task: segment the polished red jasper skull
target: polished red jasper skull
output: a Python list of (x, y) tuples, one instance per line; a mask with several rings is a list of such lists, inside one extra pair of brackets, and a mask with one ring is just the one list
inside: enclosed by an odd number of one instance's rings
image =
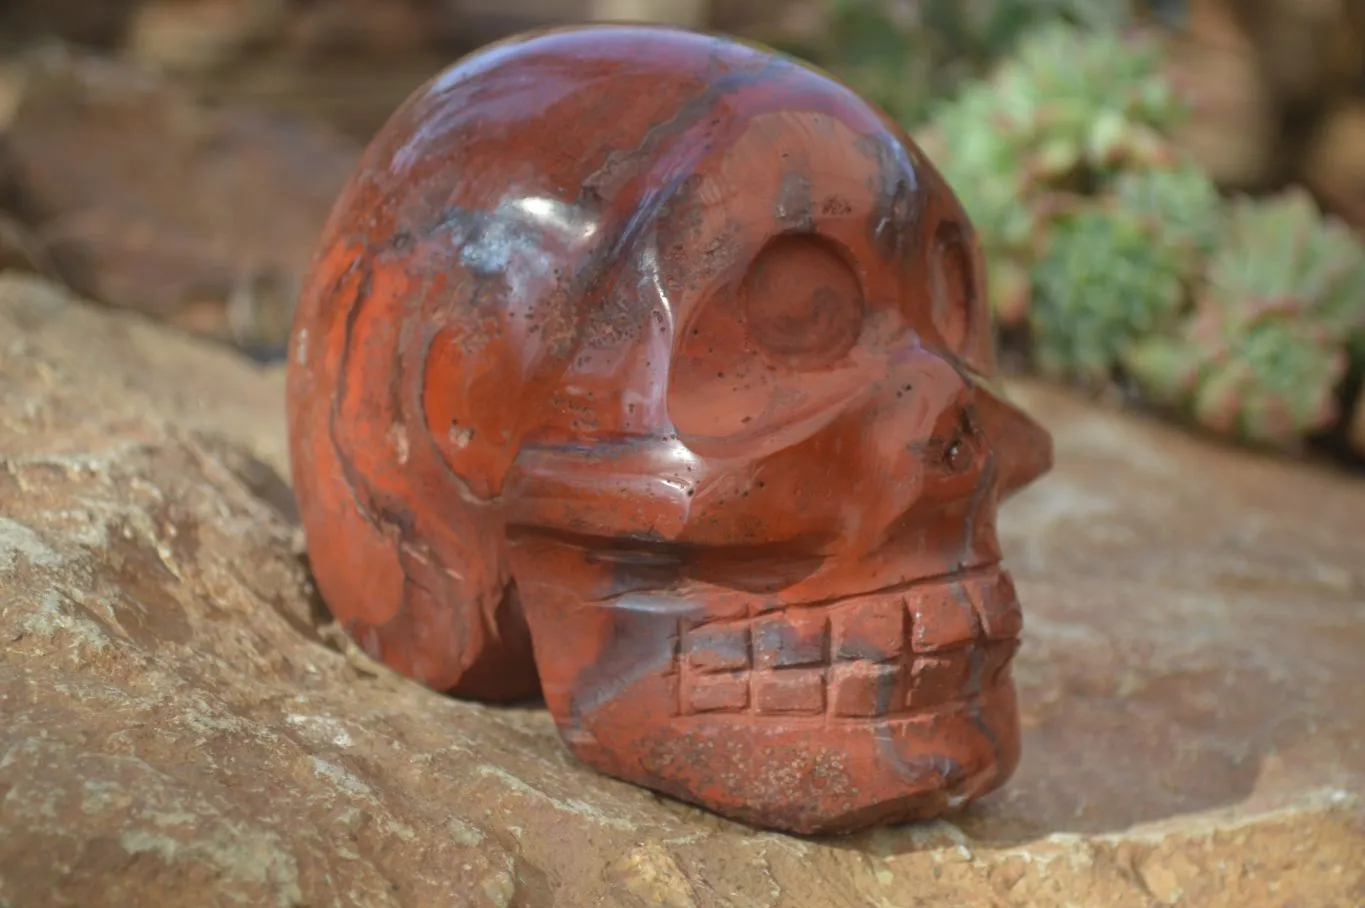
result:
[(1050, 436), (1000, 395), (980, 250), (970, 221), (937, 170), (895, 124), (847, 88), (812, 68), (744, 43), (660, 27), (584, 26), (521, 36), (483, 49), (440, 74), (406, 101), (371, 142), (328, 221), (297, 314), (287, 382), (293, 474), (317, 586), (337, 618), (369, 654), (433, 689), (499, 701), (541, 693), (570, 751), (598, 770), (757, 825), (802, 833), (842, 831), (951, 811), (1002, 784), (1019, 760), (1017, 707), (1010, 669), (1022, 618), (994, 531), (998, 502), (1051, 467)]

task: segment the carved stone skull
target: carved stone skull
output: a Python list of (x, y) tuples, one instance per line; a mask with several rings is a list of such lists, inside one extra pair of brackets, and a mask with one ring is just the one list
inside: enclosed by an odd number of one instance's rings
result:
[(1022, 617), (994, 532), (997, 503), (1050, 468), (1050, 436), (1000, 395), (980, 249), (967, 216), (940, 174), (893, 122), (819, 70), (736, 41), (647, 26), (587, 26), (516, 37), (463, 59), (411, 96), (372, 141), (327, 223), (295, 323), (287, 388), (294, 478), (316, 583), (334, 614), (368, 653), (431, 688), (496, 701), (542, 694), (570, 750), (596, 769), (753, 824), (801, 833), (841, 831), (950, 811), (1002, 784), (1018, 762), (1017, 706), (1009, 671)]

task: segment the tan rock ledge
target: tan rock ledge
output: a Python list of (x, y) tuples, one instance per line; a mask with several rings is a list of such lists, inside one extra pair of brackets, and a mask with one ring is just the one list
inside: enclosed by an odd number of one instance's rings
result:
[(0, 906), (149, 906), (811, 906), (1322, 906), (1365, 905), (1365, 481), (1212, 446), (1156, 423), (1093, 409), (1059, 392), (1027, 384), (1015, 395), (1056, 433), (1057, 471), (1004, 509), (1004, 541), (1027, 610), (1018, 672), (1026, 730), (1024, 763), (1009, 787), (953, 821), (824, 842), (756, 832), (593, 774), (568, 759), (543, 712), (461, 703), (417, 688), (329, 645), (306, 586), (285, 475), (281, 378), (206, 344), (73, 301), (46, 284), (0, 275)]

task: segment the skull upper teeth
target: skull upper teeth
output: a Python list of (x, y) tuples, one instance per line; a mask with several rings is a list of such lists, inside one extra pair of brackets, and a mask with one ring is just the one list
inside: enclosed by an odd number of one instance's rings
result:
[(868, 719), (906, 717), (972, 696), (1001, 682), (1016, 648), (1022, 617), (1008, 573), (993, 568), (900, 589), (844, 599), (828, 604), (763, 611), (743, 617), (682, 624), (678, 659), (669, 671), (676, 677), (679, 714), (726, 712), (781, 716), (804, 715)]

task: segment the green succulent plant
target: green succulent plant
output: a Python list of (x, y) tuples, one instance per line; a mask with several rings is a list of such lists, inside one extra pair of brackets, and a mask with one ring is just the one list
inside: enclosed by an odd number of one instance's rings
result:
[(1046, 373), (1094, 384), (1106, 382), (1131, 345), (1147, 336), (1174, 331), (1189, 299), (1192, 281), (1203, 266), (1220, 232), (1222, 204), (1215, 186), (1202, 172), (1192, 167), (1127, 172), (1118, 176), (1106, 196), (1073, 202), (1074, 210), (1054, 216), (1049, 226), (1047, 248), (1031, 272), (1028, 313), (1035, 363)]
[(1365, 244), (1340, 222), (1322, 216), (1306, 191), (1293, 189), (1266, 200), (1241, 198), (1229, 203), (1224, 241), (1212, 256), (1195, 312), (1175, 334), (1152, 336), (1129, 348), (1123, 364), (1150, 400), (1182, 411), (1203, 427), (1264, 447), (1292, 448), (1338, 421), (1337, 390), (1346, 371), (1352, 344), (1365, 328)]
[(1167, 163), (1174, 154), (1165, 133), (1183, 114), (1183, 108), (1168, 82), (1161, 75), (1161, 47), (1149, 37), (1083, 29), (1057, 21), (1034, 31), (1018, 43), (1017, 54), (997, 72), (996, 91), (1009, 123), (1027, 138), (1024, 168), (1033, 180), (1064, 181), (1079, 176), (1104, 177), (1120, 167)]
[[(1293, 448), (1317, 433), (1347, 423), (1354, 443), (1365, 455), (1365, 402), (1352, 414), (1338, 413), (1347, 377), (1365, 375), (1365, 241), (1319, 211), (1308, 193), (1296, 189), (1268, 199), (1224, 199), (1210, 178), (1177, 145), (1174, 137), (1190, 110), (1165, 75), (1163, 47), (1156, 32), (1136, 32), (1114, 3), (1098, 22), (1059, 9), (1067, 0), (1057, 0), (1058, 6), (1010, 40), (1007, 55), (986, 75), (961, 82), (951, 96), (930, 104), (915, 137), (957, 193), (979, 234), (986, 262), (989, 296), (1006, 345), (1024, 341), (1034, 366), (1050, 375), (1095, 386), (1123, 380), (1144, 399), (1218, 433), (1258, 445)], [(1107, 6), (1074, 0), (1078, 8)]]
[(1090, 24), (1107, 24), (1127, 15), (1127, 0), (907, 0), (823, 0), (824, 28), (822, 37), (793, 50), (816, 61), (849, 82), (903, 124), (919, 124), (935, 101), (966, 79), (976, 77), (1013, 49), (1016, 41), (1034, 27), (1059, 19)]
[(1176, 257), (1154, 238), (1155, 230), (1144, 220), (1119, 207), (1087, 208), (1064, 218), (1054, 229), (1050, 250), (1033, 271), (1029, 318), (1035, 362), (1045, 374), (1097, 383), (1107, 381), (1118, 358), (1134, 340), (1169, 328), (1178, 317), (1184, 297), (1183, 275)]
[(1224, 202), (1215, 183), (1204, 171), (1187, 162), (1175, 167), (1124, 172), (1113, 181), (1111, 206), (1145, 222), (1154, 241), (1165, 248), (1168, 254), (1178, 259), (1184, 273), (1191, 274), (1203, 269), (1225, 231), (1225, 211)]
[[(1199, 218), (1205, 196), (1217, 194), (1197, 172), (1175, 167), (1179, 159), (1166, 136), (1185, 111), (1161, 73), (1160, 48), (1151, 37), (1124, 37), (1116, 31), (1085, 29), (1059, 19), (1030, 31), (989, 79), (968, 83), (956, 96), (936, 107), (920, 139), (960, 197), (983, 241), (993, 306), (1000, 324), (1013, 327), (1030, 319), (1038, 268), (1055, 275), (1081, 267), (1079, 260), (1065, 266), (1066, 246), (1076, 238), (1074, 218), (1057, 219), (1057, 211), (1069, 211), (1122, 188), (1122, 202), (1178, 218)], [(1102, 252), (1107, 242), (1124, 242), (1104, 218), (1099, 227), (1082, 217), (1080, 227), (1111, 232), (1109, 241), (1084, 233), (1083, 243)], [(1149, 170), (1161, 173), (1148, 182), (1131, 176)], [(1172, 196), (1191, 211), (1170, 208)], [(1165, 175), (1173, 170), (1183, 181)]]

